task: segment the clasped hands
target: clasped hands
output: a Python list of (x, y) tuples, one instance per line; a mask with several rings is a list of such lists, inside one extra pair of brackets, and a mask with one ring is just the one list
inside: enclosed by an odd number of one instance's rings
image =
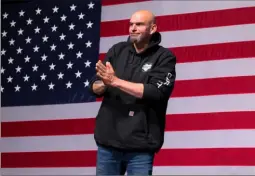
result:
[(114, 82), (117, 78), (115, 75), (115, 71), (113, 69), (112, 64), (111, 66), (110, 62), (106, 62), (106, 65), (105, 65), (99, 60), (96, 64), (96, 69), (97, 73), (96, 73), (98, 77), (100, 77), (102, 81), (103, 81), (105, 85), (113, 86)]

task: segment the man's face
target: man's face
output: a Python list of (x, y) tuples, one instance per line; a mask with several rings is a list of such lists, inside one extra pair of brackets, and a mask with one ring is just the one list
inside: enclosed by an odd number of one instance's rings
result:
[(147, 23), (145, 16), (144, 16), (140, 14), (136, 14), (132, 16), (130, 20), (129, 32), (130, 34), (130, 41), (136, 43), (140, 43), (145, 41), (149, 38), (150, 34), (150, 25), (148, 21)]

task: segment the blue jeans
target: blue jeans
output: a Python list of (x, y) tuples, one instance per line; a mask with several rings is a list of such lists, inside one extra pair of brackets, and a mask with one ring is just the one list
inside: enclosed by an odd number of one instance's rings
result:
[(154, 153), (129, 152), (122, 152), (107, 148), (99, 146), (98, 145), (97, 158), (96, 175), (124, 175), (127, 171), (127, 175), (152, 175), (154, 155)]

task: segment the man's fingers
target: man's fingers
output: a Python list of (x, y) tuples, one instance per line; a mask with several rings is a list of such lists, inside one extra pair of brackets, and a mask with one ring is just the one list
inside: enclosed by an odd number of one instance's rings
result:
[(101, 62), (99, 62), (96, 64), (96, 68), (97, 67), (101, 69), (105, 69), (106, 71), (106, 69), (105, 65)]
[(106, 69), (99, 65), (96, 65), (96, 70), (102, 72), (106, 72)]
[(102, 70), (98, 68), (97, 71), (97, 73), (101, 75), (101, 76), (105, 76), (107, 73), (107, 72)]
[(98, 72), (97, 71), (97, 76), (98, 76), (103, 79), (104, 77), (102, 73)]
[(109, 71), (113, 72), (114, 71), (112, 65), (111, 66), (110, 62), (106, 62), (106, 67)]

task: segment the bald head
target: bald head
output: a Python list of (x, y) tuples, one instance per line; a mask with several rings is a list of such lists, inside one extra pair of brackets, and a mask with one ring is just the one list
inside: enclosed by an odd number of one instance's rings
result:
[(157, 29), (155, 15), (151, 12), (147, 10), (140, 10), (132, 14), (130, 21), (130, 28), (129, 26), (130, 38), (131, 42), (140, 43), (148, 42), (152, 34), (156, 32)]
[(156, 24), (156, 20), (155, 16), (151, 11), (145, 10), (140, 10), (138, 11), (137, 11), (132, 15), (131, 20), (132, 18), (134, 19), (138, 19), (142, 21), (147, 22), (149, 24)]

